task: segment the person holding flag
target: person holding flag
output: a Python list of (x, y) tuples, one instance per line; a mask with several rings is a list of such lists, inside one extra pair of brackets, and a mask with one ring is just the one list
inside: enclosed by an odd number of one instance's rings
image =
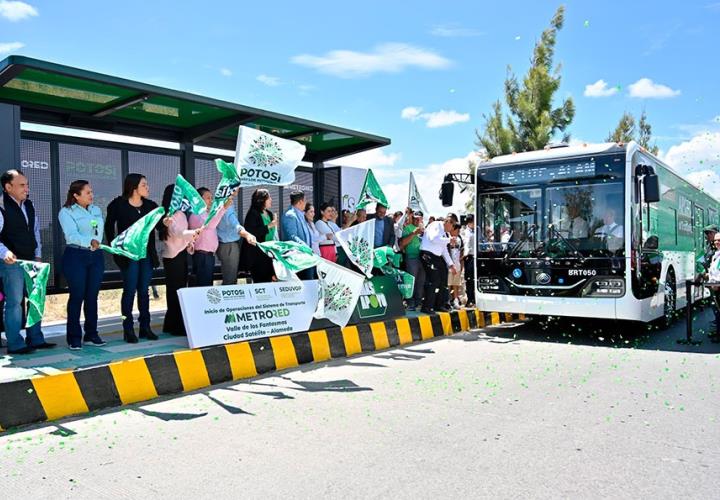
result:
[[(163, 332), (182, 337), (187, 335), (182, 317), (177, 291), (188, 286), (187, 252), (186, 248), (200, 233), (202, 229), (192, 230), (188, 229), (188, 217), (184, 211), (177, 210), (173, 213), (174, 208), (179, 208), (175, 202), (176, 185), (170, 184), (164, 189), (162, 204), (168, 215), (163, 220), (163, 224), (158, 226), (158, 235), (163, 244), (161, 255), (163, 260), (163, 267), (165, 272), (167, 308), (163, 324)], [(194, 208), (198, 210), (206, 210), (205, 201), (200, 198), (203, 206)]]
[[(273, 200), (268, 190), (263, 188), (258, 188), (252, 193), (250, 206), (244, 220), (245, 228), (253, 237), (257, 243), (273, 241), (277, 240), (277, 229), (278, 223), (277, 219), (271, 210)], [(250, 240), (245, 239), (241, 255), (243, 262), (243, 268), (250, 272), (253, 282), (260, 283), (275, 281), (276, 277), (272, 261), (267, 255)]]
[[(93, 204), (93, 190), (88, 180), (77, 180), (70, 183), (66, 201), (58, 216), (66, 242), (62, 263), (62, 271), (68, 284), (69, 294), (67, 305), (67, 323), (66, 338), (70, 350), (80, 350), (83, 342), (99, 346), (106, 344), (99, 336), (97, 327), (98, 317), (98, 296), (104, 273), (104, 254), (99, 250), (102, 237), (103, 216), (100, 208)], [(84, 329), (85, 333), (83, 338), (80, 322), (81, 308), (84, 312)]]
[[(114, 253), (113, 258), (121, 271), (123, 280), (123, 290), (121, 300), (121, 311), (123, 322), (124, 340), (129, 343), (137, 343), (138, 339), (134, 330), (133, 307), (135, 296), (137, 296), (139, 315), (140, 339), (157, 340), (157, 336), (150, 328), (149, 296), (148, 290), (152, 277), (153, 268), (159, 265), (153, 231), (150, 230), (146, 245), (147, 249), (146, 255), (138, 260), (134, 260), (120, 253)], [(104, 228), (106, 240), (111, 243), (116, 237), (159, 206), (149, 198), (149, 186), (145, 176), (138, 173), (130, 173), (124, 179), (122, 195), (114, 199), (107, 207), (107, 214)]]
[[(312, 249), (312, 235), (311, 230), (305, 218), (304, 211), (306, 203), (304, 191), (293, 191), (290, 195), (290, 202), (291, 206), (286, 212), (281, 220), (284, 239), (286, 241), (292, 241), (306, 245)], [(310, 280), (315, 279), (315, 273), (313, 268), (308, 268), (297, 273), (298, 278), (302, 280)]]
[(229, 206), (233, 203), (237, 188), (225, 199), (223, 204), (213, 215), (210, 211), (215, 196), (207, 187), (202, 187), (197, 191), (205, 201), (208, 210), (202, 214), (191, 214), (189, 218), (189, 229), (202, 229), (196, 240), (189, 247), (189, 252), (192, 256), (193, 268), (196, 279), (195, 286), (213, 286), (213, 274), (215, 263), (215, 255), (219, 242), (216, 228)]
[(5, 295), (4, 308), (4, 319), (8, 354), (28, 354), (35, 350), (55, 347), (54, 343), (46, 342), (41, 329), (41, 322), (37, 321), (27, 328), (25, 340), (20, 334), (23, 314), (23, 298), (26, 290), (25, 277), (20, 260), (41, 262), (41, 247), (39, 221), (33, 205), (29, 198), (29, 187), (27, 178), (20, 170), (11, 169), (0, 175), (0, 181), (3, 191), (0, 207), (0, 276), (3, 282)]

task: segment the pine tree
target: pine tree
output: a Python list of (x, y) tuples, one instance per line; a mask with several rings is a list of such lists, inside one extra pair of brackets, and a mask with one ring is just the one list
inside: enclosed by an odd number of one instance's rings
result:
[(489, 157), (510, 153), (541, 149), (546, 146), (557, 133), (564, 132), (563, 141), (569, 141), (569, 134), (565, 132), (574, 117), (575, 109), (571, 98), (565, 99), (559, 107), (553, 108), (553, 98), (560, 85), (560, 64), (553, 69), (553, 59), (556, 42), (557, 32), (562, 28), (564, 20), (564, 6), (560, 6), (551, 20), (550, 26), (542, 34), (534, 49), (530, 67), (520, 84), (509, 66), (505, 84), (505, 99), (509, 114), (505, 118), (500, 100), (494, 102), (492, 114), (485, 116), (485, 128), (482, 134), (476, 131), (477, 140), (476, 144), (486, 150)]
[(652, 153), (657, 154), (659, 150), (656, 144), (650, 145), (652, 138), (652, 127), (648, 121), (646, 112), (643, 110), (636, 130), (636, 121), (633, 115), (628, 112), (624, 112), (618, 124), (613, 132), (609, 134), (606, 140), (609, 142), (616, 142), (627, 143), (634, 140), (640, 145)]
[(627, 143), (634, 139), (635, 129), (635, 120), (633, 115), (628, 112), (624, 112), (617, 126), (613, 132), (609, 134), (605, 141), (610, 142)]

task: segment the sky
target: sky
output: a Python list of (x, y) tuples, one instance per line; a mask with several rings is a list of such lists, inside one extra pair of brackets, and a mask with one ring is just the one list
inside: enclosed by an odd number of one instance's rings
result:
[[(134, 1), (113, 2), (72, 0), (60, 2), (0, 0), (0, 57), (19, 54), (230, 101), (388, 137), (392, 145), (333, 163), (372, 168), (390, 199), (406, 199), (408, 172), (414, 171), (420, 190), (432, 211), (444, 212), (436, 196), (444, 172), (465, 172), (468, 160), (478, 157), (475, 132), (482, 127), (494, 101), (501, 98), (508, 65), (521, 79), (527, 70), (533, 46), (561, 3), (540, 0), (493, 2), (465, 1), (402, 2), (367, 0), (363, 2), (215, 1), (198, 2)], [(565, 24), (558, 36), (555, 58), (563, 78), (555, 103), (568, 96), (575, 102), (576, 115), (569, 129), (573, 141), (602, 143), (624, 112), (647, 113), (662, 159), (712, 193), (720, 197), (720, 54), (717, 36), (720, 31), (720, 1), (606, 1), (566, 0)]]

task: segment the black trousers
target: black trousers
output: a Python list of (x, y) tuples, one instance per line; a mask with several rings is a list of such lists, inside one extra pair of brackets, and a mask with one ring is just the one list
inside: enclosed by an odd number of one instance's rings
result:
[(448, 271), (447, 266), (442, 257), (438, 256), (426, 251), (422, 251), (420, 257), (425, 273), (425, 279), (423, 305), (423, 309), (427, 310), (438, 309), (445, 307), (447, 299), (447, 292)]
[(163, 325), (163, 331), (169, 333), (177, 335), (186, 335), (186, 331), (183, 319), (178, 296), (177, 291), (188, 286), (188, 271), (187, 252), (184, 250), (172, 259), (163, 259), (166, 283), (166, 297), (167, 309)]
[(475, 255), (464, 256), (465, 287), (466, 285), (467, 304), (475, 304), (476, 299), (475, 298)]

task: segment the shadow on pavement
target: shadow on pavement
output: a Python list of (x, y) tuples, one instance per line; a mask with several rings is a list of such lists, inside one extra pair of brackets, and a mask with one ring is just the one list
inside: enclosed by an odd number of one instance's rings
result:
[(205, 412), (197, 414), (181, 413), (173, 412), (171, 413), (148, 410), (144, 408), (137, 407), (132, 409), (133, 410), (146, 416), (153, 417), (157, 418), (164, 421), (184, 421), (191, 420), (204, 417), (209, 413)]
[(684, 311), (680, 311), (677, 319), (668, 329), (662, 329), (655, 324), (647, 325), (635, 322), (579, 318), (537, 318), (527, 321), (493, 326), (453, 337), (465, 341), (497, 341), (510, 342), (519, 340), (604, 347), (641, 349), (691, 353), (714, 354), (720, 353), (720, 343), (712, 343), (707, 336), (713, 314), (710, 307), (695, 311), (693, 323), (693, 340), (702, 342), (696, 346), (677, 342), (686, 339), (686, 319)]

